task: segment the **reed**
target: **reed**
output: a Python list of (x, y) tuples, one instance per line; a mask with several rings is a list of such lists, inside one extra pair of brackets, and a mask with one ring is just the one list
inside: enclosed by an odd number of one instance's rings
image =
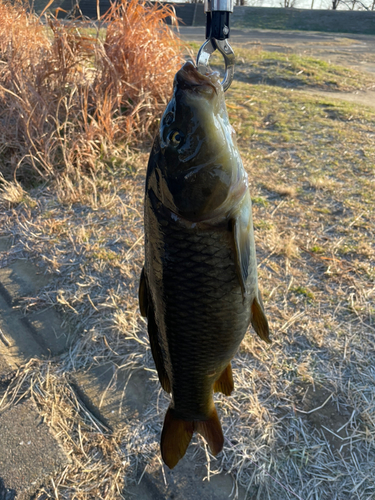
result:
[[(104, 160), (112, 157), (129, 144), (134, 145), (153, 135), (159, 116), (166, 103), (171, 90), (173, 77), (182, 60), (182, 43), (165, 23), (164, 19), (169, 16), (176, 22), (173, 10), (169, 7), (150, 7), (138, 0), (122, 1), (114, 4), (94, 30), (91, 22), (81, 19), (66, 22), (51, 16), (45, 17), (46, 23), (31, 13), (20, 2), (13, 6), (4, 0), (0, 0), (0, 165), (5, 178), (26, 181), (70, 176), (73, 180), (83, 174), (94, 174), (105, 164)], [(99, 35), (106, 26), (104, 40)]]

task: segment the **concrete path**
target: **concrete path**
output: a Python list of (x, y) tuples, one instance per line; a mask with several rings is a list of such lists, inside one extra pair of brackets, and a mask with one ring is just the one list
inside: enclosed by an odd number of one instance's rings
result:
[(347, 102), (355, 103), (370, 107), (375, 109), (375, 91), (360, 91), (347, 93), (337, 92), (327, 92), (316, 90), (303, 90), (299, 89), (298, 92), (304, 92), (324, 97), (331, 99), (343, 100)]
[[(47, 284), (49, 280), (38, 267), (25, 260), (17, 260), (0, 269), (0, 402), (3, 397), (17, 367), (23, 364), (32, 358), (47, 359), (60, 354), (68, 349), (72, 338), (61, 326), (62, 320), (53, 308), (30, 314), (23, 314), (20, 306), (25, 299), (35, 296), (41, 288)], [(51, 475), (56, 473), (69, 463), (69, 459), (42, 419), (35, 404), (30, 400), (24, 400), (4, 410), (0, 404), (0, 500), (29, 500), (35, 492)], [(8, 240), (0, 238), (0, 253), (8, 249)]]
[(36, 407), (32, 401), (27, 400), (0, 414), (0, 499), (13, 500), (29, 500), (31, 496), (51, 475), (56, 473), (69, 463), (68, 457), (52, 435), (40, 416)]

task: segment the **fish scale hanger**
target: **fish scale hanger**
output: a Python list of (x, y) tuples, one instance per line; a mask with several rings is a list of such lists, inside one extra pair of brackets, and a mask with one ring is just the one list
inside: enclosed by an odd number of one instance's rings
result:
[(196, 64), (199, 72), (205, 74), (210, 70), (209, 65), (209, 58), (216, 49), (223, 55), (225, 66), (225, 73), (223, 81), (221, 82), (225, 92), (229, 88), (232, 82), (234, 74), (234, 68), (235, 58), (233, 50), (228, 41), (230, 34), (230, 30), (229, 25), (230, 15), (233, 11), (234, 0), (205, 0), (204, 8), (206, 15), (206, 40), (201, 47), (198, 53)]

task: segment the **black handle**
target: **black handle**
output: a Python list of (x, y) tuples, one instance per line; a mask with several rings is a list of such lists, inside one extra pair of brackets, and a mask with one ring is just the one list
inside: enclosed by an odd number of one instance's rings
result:
[(211, 12), (206, 12), (206, 39), (212, 39), (223, 40), (229, 38), (230, 30), (229, 26), (230, 12), (226, 11), (215, 11)]

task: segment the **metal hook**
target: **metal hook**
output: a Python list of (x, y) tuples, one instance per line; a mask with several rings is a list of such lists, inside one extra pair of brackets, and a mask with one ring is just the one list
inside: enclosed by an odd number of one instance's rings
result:
[(220, 40), (213, 38), (208, 38), (203, 44), (199, 50), (196, 63), (199, 73), (205, 74), (209, 69), (209, 59), (213, 52), (217, 49), (223, 56), (225, 64), (225, 73), (223, 81), (221, 83), (225, 92), (229, 88), (233, 80), (234, 74), (235, 55), (232, 48), (226, 39)]

